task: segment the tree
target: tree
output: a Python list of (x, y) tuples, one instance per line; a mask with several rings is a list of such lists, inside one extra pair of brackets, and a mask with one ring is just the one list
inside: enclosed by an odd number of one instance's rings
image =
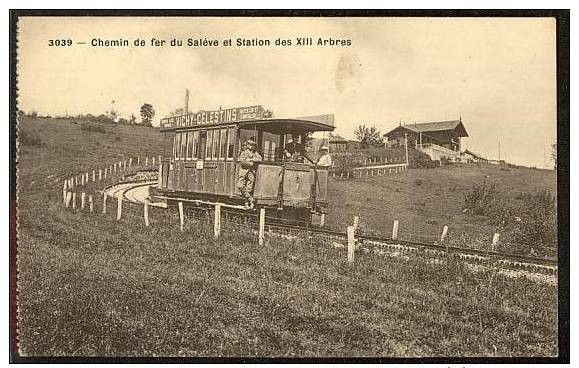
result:
[(371, 146), (379, 146), (383, 144), (383, 139), (379, 130), (374, 126), (369, 128), (364, 124), (362, 125), (358, 125), (354, 133), (357, 140), (361, 142), (362, 147), (367, 148)]
[(106, 113), (107, 117), (114, 122), (117, 120), (118, 116), (118, 112), (113, 108), (111, 108), (111, 110)]
[(171, 117), (176, 116), (180, 116), (185, 114), (185, 110), (182, 108), (177, 108), (169, 113), (170, 118)]
[(148, 103), (146, 103), (141, 106), (140, 112), (143, 125), (148, 126), (152, 126), (152, 121), (155, 114), (155, 112), (152, 105)]

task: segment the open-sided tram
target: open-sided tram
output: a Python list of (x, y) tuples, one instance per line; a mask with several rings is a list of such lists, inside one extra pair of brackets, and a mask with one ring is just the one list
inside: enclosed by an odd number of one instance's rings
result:
[(165, 141), (172, 142), (172, 155), (165, 154), (159, 169), (159, 182), (153, 196), (172, 202), (184, 199), (184, 203), (220, 203), (239, 206), (245, 202), (236, 185), (240, 166), (238, 160), (244, 142), (250, 139), (257, 143), (257, 150), (264, 160), (256, 166), (254, 193), (256, 208), (264, 207), (268, 216), (299, 221), (311, 222), (313, 214), (326, 213), (328, 205), (328, 169), (316, 166), (313, 159), (302, 162), (290, 162), (283, 153), (289, 139), (304, 145), (306, 137), (313, 132), (334, 130), (333, 114), (302, 118), (267, 118), (263, 107), (259, 105), (246, 107), (205, 111), (161, 119), (160, 129)]

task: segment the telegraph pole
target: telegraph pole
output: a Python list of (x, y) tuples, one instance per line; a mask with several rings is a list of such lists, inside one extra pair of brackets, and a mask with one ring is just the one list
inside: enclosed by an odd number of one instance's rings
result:
[(187, 114), (189, 113), (189, 91), (190, 90), (186, 89), (185, 94), (185, 100), (184, 113)]

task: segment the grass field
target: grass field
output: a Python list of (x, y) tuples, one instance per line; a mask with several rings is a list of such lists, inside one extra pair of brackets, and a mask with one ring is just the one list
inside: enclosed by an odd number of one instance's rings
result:
[(501, 168), (491, 164), (456, 164), (433, 169), (411, 169), (398, 174), (381, 177), (367, 177), (345, 180), (330, 178), (332, 213), (327, 218), (328, 225), (339, 228), (351, 224), (355, 215), (360, 217), (362, 230), (369, 233), (385, 235), (391, 234), (393, 220), (399, 220), (399, 235), (400, 239), (434, 242), (439, 238), (444, 225), (449, 226), (448, 240), (463, 246), (482, 246), (489, 245), (495, 232), (501, 233), (503, 242), (506, 249), (511, 240), (508, 232), (502, 227), (493, 223), (489, 218), (464, 213), (464, 197), (474, 184), (485, 182), (493, 183), (515, 201), (523, 195), (545, 190), (556, 193), (556, 173), (552, 171), (534, 169), (522, 167)]
[[(242, 227), (225, 228), (220, 239), (213, 240), (210, 226), (201, 219), (189, 219), (184, 233), (179, 232), (175, 211), (151, 210), (152, 227), (144, 227), (141, 208), (126, 206), (121, 222), (114, 221), (114, 203), (109, 203), (109, 213), (103, 216), (98, 200), (95, 214), (72, 212), (61, 207), (62, 179), (89, 169), (110, 165), (124, 154), (162, 154), (158, 131), (153, 129), (106, 125), (102, 133), (68, 121), (23, 119), (19, 128), (25, 139), (21, 141), (18, 165), (18, 308), (19, 346), (23, 355), (42, 356), (263, 356), (278, 357), (370, 356), (401, 357), (447, 356), (555, 356), (557, 352), (557, 285), (535, 282), (524, 277), (510, 278), (492, 269), (475, 273), (453, 257), (438, 265), (420, 257), (385, 258), (372, 253), (358, 253), (355, 266), (347, 266), (345, 250), (319, 239), (269, 239), (263, 247), (258, 246), (255, 235)], [(398, 176), (346, 181), (332, 180), (334, 210), (328, 219), (332, 226), (345, 226), (358, 211), (363, 225), (375, 232), (388, 231), (392, 218), (401, 221), (400, 234), (437, 234), (443, 224), (490, 233), (494, 230), (461, 213), (460, 193), (483, 174), (496, 178), (515, 190), (527, 191), (554, 183), (549, 173), (522, 168), (518, 175), (491, 168), (455, 167), (421, 171), (411, 170)], [(447, 204), (446, 211), (438, 207), (453, 197), (460, 203)], [(450, 194), (446, 182), (460, 187)]]

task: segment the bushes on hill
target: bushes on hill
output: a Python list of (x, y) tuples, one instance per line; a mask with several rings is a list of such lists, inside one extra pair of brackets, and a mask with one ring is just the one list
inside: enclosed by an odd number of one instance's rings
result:
[(485, 216), (494, 224), (498, 226), (511, 235), (514, 241), (532, 245), (557, 246), (557, 213), (556, 198), (553, 194), (546, 190), (539, 191), (531, 194), (512, 196), (498, 190), (494, 184), (485, 182), (474, 185), (465, 195), (464, 200), (465, 211), (471, 214)]

